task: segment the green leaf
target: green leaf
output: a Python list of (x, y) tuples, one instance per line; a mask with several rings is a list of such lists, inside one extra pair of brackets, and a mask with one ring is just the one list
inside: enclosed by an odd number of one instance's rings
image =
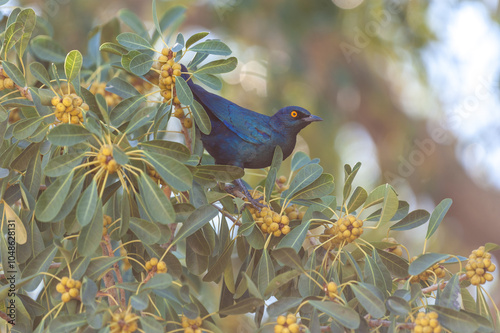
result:
[(236, 179), (242, 178), (244, 175), (244, 170), (240, 167), (229, 165), (200, 165), (196, 167), (197, 172), (206, 173), (213, 175), (218, 181), (225, 182), (230, 182)]
[(308, 200), (318, 198), (331, 194), (334, 189), (335, 185), (334, 184), (334, 180), (333, 176), (329, 174), (324, 173), (311, 184), (305, 188), (298, 192), (293, 196), (293, 200), (301, 200), (299, 199)]
[(13, 135), (16, 139), (21, 140), (25, 139), (29, 137), (36, 131), (43, 119), (42, 117), (32, 117), (34, 118), (29, 118), (21, 120), (15, 123), (13, 130)]
[(380, 318), (384, 316), (386, 311), (384, 302), (383, 295), (378, 288), (372, 285), (359, 282), (356, 284), (351, 284), (350, 286), (354, 293), (356, 298), (365, 309), (370, 315), (376, 318)]
[(42, 222), (51, 222), (60, 210), (69, 191), (72, 180), (73, 179), (74, 171), (72, 171), (67, 175), (60, 177), (47, 188), (40, 196), (36, 204), (35, 211), (35, 215), (38, 220)]
[(140, 320), (142, 330), (146, 332), (163, 332), (164, 328), (161, 323), (154, 318), (152, 317), (139, 317), (139, 322)]
[(389, 230), (395, 230), (400, 231), (413, 229), (427, 222), (431, 214), (425, 210), (420, 209), (411, 212), (399, 222), (391, 226)]
[(153, 35), (153, 45), (166, 29), (170, 28), (182, 20), (183, 15), (187, 8), (180, 6), (176, 6), (172, 7), (167, 11), (163, 15), (160, 21), (158, 23), (158, 19), (156, 15), (156, 5), (154, 1), (153, 6), (153, 17), (155, 24), (156, 30)]
[(271, 252), (271, 254), (276, 260), (285, 265), (298, 270), (303, 271), (304, 271), (304, 266), (303, 268), (302, 263), (296, 251), (291, 248), (287, 248), (283, 247), (282, 248), (276, 249)]
[(148, 107), (142, 108), (134, 114), (134, 115), (128, 125), (124, 133), (131, 133), (140, 128), (146, 124), (150, 122), (152, 123), (154, 120), (156, 113), (159, 109), (155, 106), (150, 106)]
[(310, 164), (302, 168), (293, 179), (290, 184), (289, 189), (283, 192), (281, 196), (283, 198), (288, 198), (292, 196), (299, 191), (311, 184), (322, 175), (323, 168), (317, 164)]
[(83, 256), (90, 256), (96, 251), (99, 246), (102, 237), (103, 223), (103, 213), (102, 204), (101, 200), (98, 200), (96, 209), (94, 214), (90, 223), (83, 227), (81, 230), (77, 240), (77, 244), (78, 252)]
[(190, 214), (186, 221), (182, 224), (173, 241), (172, 244), (174, 244), (178, 242), (192, 234), (202, 227), (211, 220), (218, 214), (218, 210), (209, 204), (198, 208)]
[(64, 333), (73, 331), (79, 331), (76, 329), (88, 323), (84, 313), (79, 313), (81, 314), (71, 315), (63, 314), (52, 320), (48, 326), (47, 331), (58, 333)]
[(35, 78), (43, 84), (49, 87), (51, 86), (50, 79), (49, 75), (46, 69), (41, 63), (37, 62), (32, 62), (29, 66), (30, 71)]
[(441, 293), (438, 293), (438, 296), (436, 300), (436, 305), (437, 305), (452, 309), (459, 311), (461, 306), (460, 305), (459, 297), (460, 295), (460, 287), (459, 274), (454, 274), (450, 279)]
[(353, 212), (363, 204), (366, 200), (368, 195), (366, 190), (365, 189), (361, 187), (357, 187), (354, 191), (351, 197), (347, 206), (347, 210), (348, 214)]
[(226, 59), (216, 60), (206, 64), (198, 69), (193, 73), (197, 74), (216, 74), (227, 73), (233, 71), (237, 66), (238, 61), (236, 57), (231, 57)]
[(450, 256), (446, 254), (432, 253), (427, 253), (420, 256), (414, 261), (410, 265), (408, 270), (409, 274), (414, 276), (419, 274), (425, 271), (435, 264), (450, 257)]
[(146, 38), (148, 37), (148, 33), (143, 23), (135, 13), (128, 9), (121, 9), (118, 13), (118, 17), (136, 33), (141, 36), (141, 37)]
[(139, 95), (125, 99), (122, 101), (112, 109), (109, 116), (111, 120), (111, 124), (116, 127), (120, 126), (126, 121), (130, 118), (130, 117), (139, 107), (145, 100), (145, 96)]
[(360, 317), (357, 312), (350, 308), (333, 302), (327, 301), (309, 301), (309, 304), (315, 308), (319, 311), (334, 319), (344, 326), (350, 329), (357, 329), (360, 324)]
[(65, 60), (65, 52), (63, 47), (49, 36), (39, 35), (31, 40), (31, 49), (33, 53), (38, 58), (44, 61), (52, 62), (56, 64), (63, 63)]
[(410, 313), (411, 309), (411, 308), (408, 302), (402, 298), (395, 296), (391, 296), (386, 300), (386, 304), (385, 302), (387, 308), (392, 314), (400, 316), (406, 316)]
[(139, 239), (146, 244), (155, 244), (160, 240), (161, 234), (159, 227), (154, 223), (138, 218), (134, 217), (130, 217), (130, 228)]
[(495, 251), (499, 249), (500, 249), (500, 245), (493, 243), (486, 243), (485, 246), (485, 252), (490, 252)]
[[(343, 191), (343, 195), (344, 201), (347, 200), (351, 190), (351, 186), (354, 179), (361, 166), (361, 162), (358, 162), (350, 172), (346, 174), (346, 178), (344, 184)], [(346, 164), (344, 167), (345, 171), (346, 170), (348, 166), (350, 170), (350, 166)]]
[(152, 47), (150, 43), (145, 39), (138, 35), (134, 33), (129, 32), (126, 32), (119, 34), (116, 38), (119, 44), (120, 44), (130, 50), (135, 50), (152, 49)]
[(142, 195), (145, 202), (146, 207), (149, 213), (153, 220), (162, 224), (166, 225), (175, 222), (175, 212), (171, 203), (169, 199), (165, 194), (153, 180), (147, 175), (142, 174), (140, 175), (139, 180), (140, 191)]
[[(22, 273), (22, 277), (27, 277), (34, 276), (42, 272), (46, 272), (53, 260), (58, 250), (59, 249), (52, 244), (37, 254), (33, 259), (31, 259), (24, 269)], [(32, 291), (36, 289), (39, 285), (43, 277), (40, 275), (32, 280), (32, 281), (23, 288), (27, 291)]]
[(84, 154), (78, 153), (68, 153), (70, 154), (59, 155), (49, 160), (44, 170), (44, 175), (51, 177), (58, 177), (65, 174), (69, 172), (74, 168), (81, 163)]
[(91, 133), (87, 129), (79, 125), (71, 124), (60, 124), (51, 130), (48, 136), (48, 140), (53, 144), (59, 146), (72, 146), (76, 144), (84, 141), (91, 137)]
[(306, 153), (299, 151), (293, 155), (291, 165), (291, 170), (292, 172), (296, 171), (306, 165), (311, 161), (309, 157), (308, 157)]
[(67, 80), (70, 82), (72, 81), (79, 76), (83, 62), (83, 58), (81, 54), (78, 50), (71, 50), (67, 55), (65, 59), (64, 66), (64, 68)]
[(428, 231), (427, 229), (426, 239), (428, 239), (432, 236), (439, 226), (450, 207), (451, 207), (452, 201), (452, 200), (448, 198), (443, 200), (436, 206), (436, 207), (432, 213), (429, 222)]
[(209, 33), (210, 32), (199, 32), (189, 37), (186, 43), (186, 48), (188, 48), (195, 43), (206, 37)]
[(305, 222), (304, 221), (299, 225), (295, 227), (286, 235), (283, 238), (277, 245), (277, 249), (282, 248), (292, 248), (298, 253), (301, 248), (304, 241), (307, 235), (311, 223), (310, 219), (309, 221)]
[(99, 48), (100, 51), (102, 52), (106, 52), (114, 54), (121, 56), (128, 53), (128, 50), (120, 45), (110, 42), (104, 42)]
[(106, 91), (113, 93), (125, 99), (135, 96), (136, 96), (140, 95), (133, 85), (123, 79), (119, 77), (115, 77), (108, 81), (106, 87)]
[(175, 85), (178, 99), (182, 103), (180, 104), (188, 105), (192, 105), (193, 103), (193, 95), (191, 90), (186, 82), (182, 76), (178, 76), (176, 79)]
[(399, 201), (397, 200), (397, 196), (392, 188), (389, 184), (385, 184), (379, 186), (370, 193), (365, 201), (364, 208), (370, 207), (374, 205), (382, 203), (383, 205), (380, 220), (380, 222), (384, 222), (388, 221), (393, 217), (397, 210), (399, 205)]
[(283, 153), (281, 148), (278, 144), (275, 148), (273, 155), (273, 157), (270, 168), (274, 168), (278, 171), (280, 170), (281, 164), (283, 160)]
[(201, 104), (197, 101), (193, 100), (191, 107), (191, 109), (195, 122), (195, 123), (202, 133), (206, 134), (206, 135), (210, 134), (211, 130), (211, 124), (210, 119), (207, 113)]
[(409, 266), (408, 261), (397, 255), (386, 251), (377, 249), (377, 251), (382, 261), (387, 268), (395, 277), (402, 278), (406, 278), (408, 275), (408, 268)]
[(274, 277), (268, 284), (264, 292), (264, 297), (268, 297), (272, 295), (275, 291), (287, 283), (294, 278), (300, 275), (301, 273), (300, 271), (294, 270), (289, 270)]
[(441, 325), (449, 330), (454, 333), (475, 333), (479, 326), (472, 317), (462, 312), (436, 305), (431, 305), (428, 307), (438, 313), (439, 317), (438, 319)]
[(169, 156), (181, 162), (186, 162), (189, 158), (191, 154), (188, 148), (184, 145), (180, 143), (172, 141), (160, 140), (153, 140), (140, 143), (141, 147), (149, 151), (159, 153), (157, 154), (165, 155)]
[(203, 84), (212, 89), (217, 91), (222, 89), (222, 82), (220, 78), (211, 74), (202, 74), (194, 73), (194, 77), (200, 81)]
[(168, 156), (163, 156), (159, 154), (152, 152), (144, 151), (144, 154), (149, 162), (153, 165), (155, 169), (166, 182), (171, 186), (176, 189), (180, 191), (186, 191), (190, 189), (192, 185), (193, 177), (191, 173), (187, 167), (173, 158)]
[[(275, 167), (271, 167), (266, 178), (264, 190), (264, 198), (268, 204), (272, 197), (272, 192), (273, 192), (277, 176), (277, 170)], [(278, 147), (280, 146), (275, 146)]]
[(28, 8), (21, 11), (17, 17), (15, 22), (20, 22), (23, 26), (23, 33), (19, 41), (16, 45), (17, 55), (22, 58), (28, 45), (31, 36), (36, 24), (36, 16), (35, 12), (32, 8)]
[(2, 62), (2, 66), (8, 76), (13, 80), (15, 84), (21, 87), (25, 87), (26, 85), (26, 80), (23, 74), (16, 65), (7, 61), (3, 60)]
[(245, 314), (255, 312), (258, 307), (264, 305), (264, 300), (257, 298), (247, 298), (235, 304), (225, 308), (219, 310), (219, 314), (224, 315), (234, 315)]
[(267, 250), (263, 250), (262, 255), (259, 261), (257, 275), (257, 285), (260, 293), (263, 294), (268, 286), (270, 282), (275, 276), (274, 271), (275, 271), (274, 266)]
[(203, 278), (203, 281), (208, 282), (218, 280), (221, 276), (221, 275), (225, 270), (231, 260), (231, 253), (232, 255), (235, 239), (231, 240), (224, 249), (215, 262), (208, 270), (206, 274)]
[(231, 54), (232, 53), (228, 46), (222, 42), (217, 40), (210, 40), (196, 44), (190, 50), (195, 52), (226, 56)]
[(129, 68), (132, 73), (138, 76), (140, 76), (144, 75), (150, 71), (154, 61), (153, 60), (151, 56), (147, 54), (140, 54), (138, 55), (137, 55), (130, 61)]
[(77, 219), (79, 223), (82, 227), (86, 226), (92, 220), (97, 205), (98, 197), (97, 185), (95, 179), (92, 179), (92, 181), (88, 187), (83, 192), (77, 206), (76, 215)]
[(23, 31), (24, 27), (22, 23), (22, 22), (17, 21), (7, 25), (9, 26), (7, 28), (5, 31), (3, 45), (2, 50), (5, 54), (13, 47), (17, 44), (22, 37), (23, 35)]

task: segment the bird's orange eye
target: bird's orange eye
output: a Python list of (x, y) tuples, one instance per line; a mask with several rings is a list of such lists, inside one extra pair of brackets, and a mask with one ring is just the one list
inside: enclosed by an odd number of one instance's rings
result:
[(295, 116), (296, 118), (298, 114), (297, 111), (292, 111), (291, 114), (291, 116), (295, 118)]

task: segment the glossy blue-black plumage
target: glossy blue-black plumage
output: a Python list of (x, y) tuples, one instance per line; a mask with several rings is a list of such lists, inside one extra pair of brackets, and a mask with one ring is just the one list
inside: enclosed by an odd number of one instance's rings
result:
[[(206, 110), (210, 118), (212, 128), (210, 134), (201, 136), (204, 147), (215, 160), (216, 164), (233, 165), (245, 168), (264, 168), (271, 164), (275, 148), (278, 144), (282, 148), (284, 158), (288, 157), (295, 147), (297, 133), (313, 121), (321, 121), (319, 117), (311, 115), (307, 110), (297, 106), (289, 106), (281, 109), (272, 116), (263, 115), (244, 108), (224, 98), (209, 92), (193, 82), (187, 75), (183, 75), (193, 93), (194, 97)], [(185, 67), (182, 72), (186, 72)]]

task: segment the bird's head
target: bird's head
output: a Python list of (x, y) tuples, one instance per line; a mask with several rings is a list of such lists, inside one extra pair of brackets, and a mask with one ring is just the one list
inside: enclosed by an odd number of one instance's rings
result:
[(305, 109), (297, 106), (288, 106), (281, 109), (273, 115), (272, 120), (276, 122), (279, 125), (283, 126), (287, 129), (293, 130), (294, 132), (298, 132), (311, 123), (317, 121), (323, 121), (320, 117), (313, 115)]

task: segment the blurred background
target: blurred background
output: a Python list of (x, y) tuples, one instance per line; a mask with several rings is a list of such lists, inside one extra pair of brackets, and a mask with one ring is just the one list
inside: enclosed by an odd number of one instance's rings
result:
[[(320, 159), (325, 171), (333, 174), (340, 190), (344, 180), (343, 165), (363, 162), (355, 184), (370, 190), (381, 183), (391, 183), (402, 199), (410, 203), (411, 210), (421, 208), (430, 211), (444, 198), (453, 198), (453, 204), (442, 225), (427, 248), (431, 251), (468, 256), (472, 250), (488, 242), (500, 243), (500, 116), (499, 86), (500, 52), (499, 2), (494, 0), (476, 1), (437, 0), (433, 1), (327, 0), (304, 1), (294, 0), (181, 0), (157, 2), (159, 15), (173, 5), (187, 6), (186, 18), (179, 30), (186, 36), (199, 31), (210, 31), (212, 37), (226, 41), (240, 61), (237, 70), (224, 76), (225, 84), (221, 94), (243, 106), (269, 115), (286, 105), (300, 105), (325, 119), (301, 132), (298, 148)], [(121, 8), (128, 8), (144, 19), (146, 26), (153, 28), (150, 1), (124, 0), (42, 0), (36, 1), (20, 1), (22, 5), (32, 7), (54, 24), (54, 37), (67, 49), (85, 50), (84, 40), (94, 26), (109, 21)], [(421, 253), (426, 226), (414, 232), (391, 235), (409, 246), (413, 255)], [(500, 295), (498, 284), (489, 287), (497, 300)]]

